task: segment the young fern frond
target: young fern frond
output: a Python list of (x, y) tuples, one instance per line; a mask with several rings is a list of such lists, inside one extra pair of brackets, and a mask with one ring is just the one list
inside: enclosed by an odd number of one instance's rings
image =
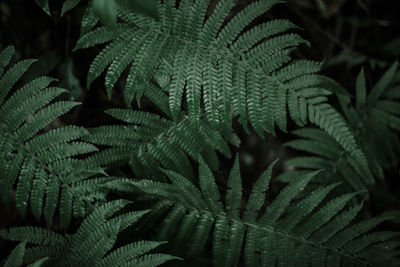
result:
[(90, 134), (84, 139), (97, 145), (107, 146), (107, 148), (85, 160), (87, 164), (100, 164), (105, 167), (115, 162), (129, 162), (133, 172), (139, 177), (159, 179), (163, 175), (159, 167), (168, 168), (193, 179), (192, 167), (189, 158), (196, 159), (199, 152), (214, 170), (218, 169), (219, 161), (217, 151), (227, 157), (231, 156), (229, 145), (239, 146), (240, 139), (228, 128), (223, 126), (216, 128), (205, 119), (195, 123), (183, 115), (175, 121), (147, 112), (125, 109), (110, 109), (105, 112), (128, 125), (119, 125), (101, 126), (97, 128), (90, 129)]
[(125, 87), (125, 99), (129, 105), (135, 96), (140, 97), (142, 93), (136, 85), (137, 80), (149, 80), (160, 75), (164, 77), (163, 90), (168, 93), (170, 110), (173, 117), (177, 118), (186, 99), (190, 120), (199, 121), (204, 112), (210, 121), (230, 125), (232, 120), (232, 114), (239, 116), (240, 123), (244, 126), (249, 122), (262, 137), (264, 131), (275, 133), (275, 124), (281, 131), (286, 131), (287, 119), (291, 118), (297, 125), (302, 126), (310, 122), (325, 130), (332, 136), (367, 170), (367, 164), (344, 120), (326, 101), (326, 96), (334, 93), (346, 93), (343, 89), (333, 81), (319, 74), (320, 63), (304, 60), (292, 60), (289, 53), (300, 44), (307, 43), (296, 33), (285, 33), (297, 27), (287, 20), (272, 20), (250, 28), (248, 26), (256, 19), (271, 9), (280, 0), (260, 0), (250, 4), (228, 21), (224, 23), (235, 2), (231, 0), (220, 0), (210, 16), (205, 19), (205, 14), (210, 1), (180, 1), (177, 9), (174, 0), (159, 1), (160, 21), (153, 20), (141, 14), (131, 13), (125, 9), (120, 10), (119, 15), (122, 21), (115, 29), (100, 27), (85, 34), (78, 42), (75, 49), (81, 49), (107, 43), (91, 64), (88, 75), (88, 85), (106, 71), (105, 83), (109, 99), (116, 83), (125, 69), (129, 69)]
[(96, 189), (96, 185), (109, 181), (107, 178), (98, 176), (102, 171), (97, 165), (90, 169), (77, 167), (81, 161), (73, 157), (97, 151), (97, 147), (79, 140), (89, 133), (85, 129), (75, 126), (67, 126), (42, 132), (47, 125), (76, 106), (79, 103), (68, 101), (54, 101), (57, 97), (64, 93), (64, 89), (48, 86), (54, 79), (46, 77), (39, 77), (12, 93), (13, 86), (34, 61), (30, 60), (21, 61), (6, 69), (14, 52), (13, 48), (9, 47), (3, 50), (0, 54), (0, 120), (1, 135), (0, 140), (0, 191), (2, 200), (8, 207), (13, 200), (15, 192), (15, 203), (20, 216), (25, 217), (29, 208), (34, 216), (40, 221), (43, 213), (47, 223), (51, 223), (58, 207), (60, 211), (63, 226), (68, 227), (71, 217), (82, 217), (93, 198), (104, 198), (105, 192)]
[[(228, 179), (226, 196), (221, 195), (212, 172), (204, 161), (200, 159), (199, 174), (199, 187), (176, 172), (165, 171), (171, 183), (163, 183), (149, 180), (127, 181), (124, 187), (121, 183), (119, 189), (127, 191), (139, 189), (158, 200), (144, 219), (143, 225), (158, 229), (156, 239), (170, 241), (172, 251), (189, 259), (196, 259), (210, 241), (212, 248), (212, 261), (214, 266), (289, 266), (301, 263), (300, 266), (372, 266), (381, 263), (390, 264), (392, 259), (398, 255), (398, 232), (381, 232), (367, 233), (384, 220), (394, 219), (392, 215), (385, 215), (356, 224), (352, 223), (363, 205), (350, 205), (351, 201), (358, 193), (345, 194), (332, 199), (326, 196), (338, 185), (319, 186), (306, 196), (299, 198), (301, 193), (317, 172), (307, 173), (287, 185), (264, 211), (265, 200), (271, 178), (273, 162), (255, 183), (245, 205), (243, 201), (242, 184), (238, 158), (235, 162)], [(372, 248), (376, 248), (374, 256), (369, 254)], [(158, 219), (162, 220), (161, 225), (154, 225)]]
[[(4, 229), (0, 231), (0, 236), (4, 239), (15, 241), (23, 241), (9, 256), (10, 260), (16, 259), (11, 266), (24, 266), (21, 264), (26, 264), (34, 262), (35, 266), (94, 266), (98, 267), (119, 266), (158, 266), (165, 262), (179, 258), (164, 254), (147, 254), (164, 242), (144, 241), (140, 241), (128, 244), (121, 247), (115, 247), (116, 242), (119, 234), (121, 232), (141, 218), (147, 211), (130, 212), (119, 215), (114, 215), (121, 210), (129, 203), (125, 201), (117, 200), (111, 201), (95, 209), (84, 219), (76, 233), (64, 236), (46, 229), (35, 227), (17, 227), (9, 229)], [(33, 244), (29, 248), (25, 248), (26, 243)]]
[[(288, 142), (286, 146), (302, 151), (313, 154), (313, 157), (296, 157), (289, 160), (284, 164), (299, 169), (326, 169), (330, 174), (331, 180), (321, 176), (321, 182), (328, 183), (340, 180), (345, 181), (355, 190), (366, 189), (366, 185), (372, 185), (375, 180), (384, 178), (384, 170), (395, 156), (399, 141), (396, 131), (400, 133), (400, 72), (396, 61), (385, 73), (368, 94), (366, 86), (364, 71), (362, 69), (358, 76), (356, 86), (355, 106), (351, 104), (350, 98), (343, 96), (339, 96), (339, 100), (343, 113), (355, 135), (357, 141), (366, 156), (368, 163), (371, 168), (373, 176), (366, 175), (357, 163), (350, 157), (348, 153), (344, 153), (339, 144), (331, 137), (319, 129), (299, 129), (292, 133), (302, 138)], [(286, 181), (298, 175), (298, 171), (284, 173), (280, 178)]]

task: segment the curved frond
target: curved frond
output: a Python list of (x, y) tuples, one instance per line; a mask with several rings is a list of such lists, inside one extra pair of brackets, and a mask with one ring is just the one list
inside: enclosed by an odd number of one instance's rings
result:
[[(130, 184), (159, 200), (148, 214), (145, 222), (152, 222), (153, 229), (158, 228), (156, 236), (157, 240), (167, 240), (171, 242), (171, 248), (187, 258), (196, 258), (201, 254), (205, 247), (212, 246), (213, 266), (232, 266), (244, 264), (248, 266), (290, 266), (302, 262), (304, 266), (313, 265), (318, 258), (318, 266), (329, 266), (333, 258), (338, 266), (349, 264), (359, 266), (374, 266), (379, 263), (389, 264), (398, 252), (399, 244), (391, 246), (392, 242), (396, 242), (398, 233), (368, 232), (385, 220), (393, 219), (393, 215), (383, 215), (368, 221), (363, 221), (357, 224), (353, 223), (362, 206), (351, 204), (357, 193), (351, 193), (331, 198), (327, 196), (337, 185), (320, 186), (313, 189), (310, 194), (301, 195), (307, 185), (319, 172), (307, 173), (290, 182), (264, 210), (272, 169), (272, 163), (254, 184), (249, 197), (243, 207), (243, 197), (238, 163), (237, 160), (228, 178), (228, 191), (225, 197), (219, 191), (214, 177), (207, 165), (200, 160), (199, 175), (199, 188), (177, 173), (165, 172), (172, 183), (163, 183), (146, 180), (127, 180), (125, 186), (119, 186), (123, 192), (135, 189)], [(367, 253), (373, 248), (379, 248), (375, 252), (382, 256), (378, 258)], [(162, 222), (157, 226), (153, 225), (155, 220)], [(390, 247), (390, 251), (384, 249), (385, 245)], [(378, 240), (378, 236), (386, 237)]]
[[(265, 131), (275, 134), (275, 125), (285, 132), (288, 119), (292, 119), (297, 125), (302, 126), (310, 122), (315, 124), (326, 131), (367, 170), (365, 157), (357, 147), (356, 141), (342, 118), (326, 101), (326, 96), (333, 93), (346, 94), (345, 90), (327, 77), (317, 74), (320, 69), (320, 63), (304, 60), (292, 60), (290, 56), (291, 50), (301, 44), (309, 44), (297, 34), (289, 31), (298, 28), (287, 20), (273, 20), (248, 28), (257, 18), (270, 10), (280, 0), (260, 0), (251, 3), (225, 23), (227, 17), (234, 5), (233, 0), (220, 0), (208, 18), (204, 18), (210, 1), (182, 1), (176, 9), (174, 0), (159, 1), (160, 20), (145, 19), (139, 14), (121, 10), (119, 15), (122, 21), (117, 29), (100, 28), (89, 32), (78, 41), (75, 49), (85, 48), (111, 40), (93, 61), (89, 73), (89, 84), (103, 72), (106, 72), (106, 85), (110, 98), (112, 89), (124, 70), (129, 69), (125, 91), (126, 102), (130, 104), (135, 96), (139, 98), (143, 92), (133, 85), (139, 80), (149, 80), (162, 74), (164, 81), (161, 86), (168, 94), (170, 111), (175, 119), (186, 105), (190, 120), (199, 121), (204, 112), (210, 121), (230, 125), (232, 120), (232, 114), (239, 116), (240, 123), (247, 128), (248, 121), (262, 137)], [(168, 69), (163, 68), (165, 64), (170, 65)], [(121, 27), (127, 27), (121, 32)]]

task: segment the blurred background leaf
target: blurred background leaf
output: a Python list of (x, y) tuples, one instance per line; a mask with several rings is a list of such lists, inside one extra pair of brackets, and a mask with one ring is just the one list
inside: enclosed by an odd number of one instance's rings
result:
[[(61, 13), (61, 17), (65, 15), (65, 14), (76, 6), (82, 1), (80, 0), (65, 0), (62, 6)], [(52, 16), (52, 12), (51, 7), (49, 0), (35, 0), (35, 1), (42, 9), (48, 16)], [(52, 1), (51, 4), (56, 3), (53, 5), (59, 4), (59, 1)], [(59, 13), (59, 11), (55, 12), (53, 13)]]
[(64, 14), (72, 9), (79, 4), (81, 0), (66, 0), (63, 5), (62, 7), (61, 16), (65, 15)]
[(30, 68), (24, 77), (24, 81), (27, 82), (32, 80), (37, 77), (45, 75), (47, 75), (51, 72), (59, 65), (62, 60), (62, 55), (61, 55), (54, 49), (47, 51), (39, 57), (38, 56), (38, 61), (35, 63), (34, 68)]
[(158, 19), (158, 15), (157, 6), (156, 0), (119, 0), (119, 3), (127, 7), (133, 11), (136, 12), (141, 13), (147, 16), (151, 17), (155, 19)]
[(112, 28), (116, 26), (117, 18), (117, 4), (123, 7), (123, 8), (127, 8), (134, 12), (137, 12), (155, 19), (158, 19), (157, 5), (156, 0), (117, 0), (119, 1), (113, 0), (93, 0), (92, 7), (94, 12), (99, 18), (102, 23), (108, 27)]
[(399, 57), (400, 55), (400, 36), (396, 38), (395, 38), (388, 43), (383, 47), (383, 52), (387, 54), (388, 56)]
[(58, 74), (60, 87), (68, 89), (69, 91), (70, 96), (72, 101), (78, 100), (82, 98), (83, 88), (82, 88), (79, 80), (74, 73), (74, 65), (73, 58), (69, 57), (59, 66), (58, 70)]
[(51, 16), (49, 5), (49, 4), (48, 0), (35, 0), (35, 1), (43, 10), (47, 15)]
[(92, 6), (94, 13), (98, 16), (100, 20), (104, 25), (108, 27), (113, 28), (116, 26), (117, 20), (117, 8), (116, 4), (114, 0), (93, 0)]

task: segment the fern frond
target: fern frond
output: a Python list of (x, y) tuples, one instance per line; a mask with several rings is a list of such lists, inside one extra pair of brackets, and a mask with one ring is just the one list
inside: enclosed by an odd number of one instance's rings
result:
[(26, 240), (28, 242), (32, 244), (43, 245), (56, 246), (65, 245), (67, 241), (63, 236), (57, 233), (53, 232), (49, 230), (36, 227), (26, 226), (28, 227), (20, 227), (14, 228), (7, 230), (1, 230), (1, 236), (5, 239), (16, 241), (22, 241)]
[[(115, 214), (126, 206), (129, 202), (117, 200), (112, 201), (93, 210), (81, 224), (75, 234), (63, 236), (46, 229), (35, 227), (19, 227), (8, 229), (4, 229), (0, 231), (0, 236), (4, 239), (15, 241), (24, 241), (13, 252), (8, 259), (17, 259), (16, 264), (8, 266), (21, 266), (32, 262), (41, 263), (46, 256), (46, 266), (75, 266), (79, 265), (84, 266), (130, 266), (135, 263), (140, 263), (145, 266), (157, 266), (167, 261), (179, 258), (164, 254), (149, 254), (147, 253), (162, 244), (162, 242), (146, 241), (140, 241), (115, 248), (115, 243), (119, 233), (135, 222), (148, 211), (124, 213), (115, 217)], [(26, 243), (33, 244), (29, 248), (25, 248)]]
[(166, 61), (171, 67), (168, 72), (162, 75), (170, 81), (163, 84), (163, 90), (168, 92), (170, 110), (175, 120), (186, 103), (190, 119), (198, 121), (204, 111), (210, 121), (230, 125), (232, 118), (232, 113), (239, 116), (240, 123), (245, 126), (249, 122), (262, 137), (264, 131), (275, 133), (275, 125), (285, 132), (288, 117), (301, 127), (308, 122), (313, 123), (325, 130), (332, 136), (367, 170), (366, 162), (364, 156), (358, 149), (354, 138), (341, 117), (332, 107), (327, 104), (325, 96), (333, 93), (347, 94), (341, 87), (326, 77), (317, 74), (321, 64), (306, 60), (292, 61), (289, 55), (293, 48), (302, 43), (307, 43), (299, 35), (285, 31), (298, 28), (287, 20), (274, 20), (249, 28), (248, 25), (281, 1), (275, 0), (260, 0), (250, 4), (224, 24), (226, 18), (234, 4), (232, 0), (220, 0), (208, 19), (203, 18), (210, 1), (182, 1), (176, 9), (173, 0), (169, 0), (159, 4), (160, 21), (145, 19), (140, 15), (121, 10), (119, 15), (124, 22), (119, 24), (126, 30), (100, 28), (89, 32), (78, 41), (75, 49), (85, 48), (102, 43), (112, 37), (111, 41), (96, 57), (91, 65), (89, 72), (88, 85), (105, 70), (107, 91), (110, 98), (112, 89), (124, 70), (130, 68), (125, 89), (125, 99), (129, 105), (135, 96), (140, 97), (143, 92), (134, 86), (137, 80), (149, 80), (159, 73)]
[(119, 125), (103, 126), (89, 130), (91, 134), (84, 139), (95, 144), (110, 147), (98, 153), (97, 153), (85, 160), (88, 165), (92, 164), (99, 164), (106, 166), (115, 162), (128, 162), (132, 168), (133, 172), (137, 175), (144, 178), (159, 178), (162, 174), (157, 166), (173, 170), (182, 174), (188, 177), (193, 177), (192, 169), (189, 158), (196, 159), (199, 152), (206, 160), (208, 164), (214, 169), (218, 169), (218, 157), (216, 151), (221, 152), (225, 157), (230, 157), (231, 153), (228, 144), (238, 146), (239, 140), (236, 135), (222, 126), (220, 130), (213, 126), (207, 121), (202, 121), (195, 123), (183, 116), (177, 121), (173, 121), (148, 112), (137, 111), (126, 109), (109, 109), (106, 113), (121, 121), (129, 124), (127, 125)]
[[(174, 251), (179, 251), (187, 258), (197, 258), (207, 245), (212, 243), (213, 266), (231, 266), (244, 264), (248, 266), (287, 266), (301, 263), (305, 266), (313, 264), (318, 258), (318, 266), (328, 266), (334, 258), (339, 266), (348, 264), (364, 266), (375, 265), (379, 262), (390, 264), (392, 257), (398, 253), (398, 244), (391, 246), (391, 242), (395, 242), (399, 233), (368, 232), (385, 220), (393, 219), (393, 215), (386, 215), (356, 224), (352, 223), (363, 205), (351, 206), (351, 202), (358, 193), (351, 193), (332, 198), (326, 197), (338, 184), (317, 187), (309, 194), (301, 196), (307, 185), (319, 172), (307, 173), (293, 181), (283, 189), (273, 201), (263, 210), (270, 181), (273, 164), (263, 173), (253, 186), (250, 195), (242, 212), (237, 212), (243, 201), (238, 161), (236, 160), (228, 179), (228, 191), (225, 197), (219, 191), (212, 173), (208, 166), (200, 159), (199, 174), (199, 188), (179, 174), (171, 171), (165, 172), (172, 183), (155, 182), (150, 180), (126, 181), (125, 187), (121, 184), (122, 191), (134, 190), (132, 184), (147, 194), (159, 199), (147, 215), (151, 221), (162, 219), (156, 235), (157, 240), (169, 240)], [(373, 247), (380, 247), (381, 259), (367, 253)], [(388, 245), (387, 253), (382, 249)], [(377, 236), (387, 236), (378, 240)]]
[[(368, 95), (367, 91), (364, 70), (362, 69), (357, 77), (355, 105), (351, 105), (350, 97), (339, 96), (339, 100), (343, 113), (355, 136), (357, 141), (366, 157), (367, 164), (371, 167), (372, 174), (365, 172), (358, 162), (354, 161), (351, 155), (342, 151), (341, 145), (323, 131), (315, 129), (302, 129), (292, 132), (301, 138), (287, 143), (288, 147), (315, 155), (317, 157), (297, 157), (289, 160), (284, 164), (299, 169), (318, 169), (323, 168), (327, 170), (328, 174), (321, 178), (321, 182), (326, 184), (336, 181), (346, 181), (354, 190), (361, 190), (374, 183), (376, 179), (383, 179), (384, 171), (396, 153), (396, 145), (399, 141), (395, 132), (400, 130), (396, 125), (400, 125), (400, 104), (396, 95), (399, 89), (399, 82), (395, 78), (396, 73), (399, 73), (396, 61), (385, 73), (373, 88)], [(294, 175), (285, 172), (279, 179), (287, 180)]]
[(339, 144), (330, 136), (321, 130), (317, 129), (309, 129), (305, 128), (294, 131), (293, 134), (303, 138), (287, 142), (285, 146), (312, 154), (312, 156), (297, 157), (290, 159), (285, 162), (286, 166), (294, 167), (297, 171), (291, 171), (282, 174), (279, 178), (282, 181), (288, 182), (292, 177), (296, 177), (296, 173), (302, 170), (312, 170), (325, 169), (326, 171), (324, 175), (320, 175), (315, 180), (322, 184), (329, 184), (338, 181), (344, 181), (354, 190), (364, 190), (368, 188), (365, 186), (371, 184), (372, 174), (366, 174), (360, 166), (352, 159), (350, 155), (344, 152)]
[(0, 61), (5, 72), (0, 78), (0, 126), (2, 134), (0, 138), (0, 170), (2, 174), (0, 181), (0, 189), (2, 201), (8, 206), (13, 200), (15, 192), (15, 205), (20, 215), (25, 217), (29, 209), (38, 221), (43, 215), (47, 223), (51, 223), (58, 207), (60, 207), (60, 215), (63, 220), (63, 226), (68, 227), (73, 214), (81, 216), (86, 214), (75, 210), (85, 208), (91, 210), (90, 203), (94, 199), (104, 199), (105, 192), (101, 192), (97, 185), (108, 181), (107, 178), (99, 178), (100, 171), (97, 165), (91, 169), (79, 168), (79, 161), (73, 157), (97, 151), (97, 147), (79, 140), (89, 133), (85, 129), (75, 126), (69, 126), (48, 130), (44, 133), (45, 127), (52, 128), (51, 122), (72, 109), (77, 103), (69, 101), (54, 101), (57, 97), (67, 91), (56, 87), (48, 87), (54, 79), (46, 77), (41, 77), (34, 80), (14, 91), (13, 86), (34, 61), (30, 60), (21, 61), (6, 69), (7, 65), (10, 61), (14, 50), (8, 47), (0, 53)]

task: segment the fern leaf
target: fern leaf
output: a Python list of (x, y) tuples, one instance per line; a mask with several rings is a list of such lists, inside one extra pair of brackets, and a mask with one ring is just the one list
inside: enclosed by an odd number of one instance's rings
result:
[(28, 69), (36, 60), (25, 60), (17, 63), (7, 70), (1, 78), (0, 83), (0, 104), (2, 104), (10, 90), (13, 86), (19, 79)]
[(0, 234), (2, 238), (14, 241), (23, 241), (25, 240), (30, 243), (40, 245), (44, 245), (57, 246), (66, 244), (66, 239), (62, 235), (52, 232), (49, 230), (36, 227), (31, 227), (18, 227), (12, 228), (8, 230), (4, 229), (0, 231)]
[(222, 206), (221, 197), (218, 188), (213, 180), (210, 180), (213, 178), (212, 173), (208, 166), (205, 163), (203, 159), (199, 158), (200, 167), (199, 168), (199, 182), (201, 190), (203, 194), (203, 198), (206, 199), (206, 202), (209, 209), (217, 208), (218, 209), (213, 212), (222, 211)]
[(228, 44), (231, 44), (235, 37), (242, 31), (244, 27), (250, 23), (256, 18), (261, 15), (265, 13), (277, 3), (281, 1), (273, 0), (261, 0), (263, 1), (258, 1), (247, 6), (225, 26), (222, 30), (218, 35), (218, 37), (215, 42), (221, 45), (219, 46), (224, 46)]
[(82, 19), (80, 33), (81, 37), (83, 35), (95, 27), (95, 26), (99, 21), (99, 19), (95, 14), (92, 9), (92, 0), (89, 0), (87, 7), (85, 9)]
[[(276, 123), (281, 131), (286, 131), (287, 120), (291, 117), (297, 125), (303, 126), (310, 121), (326, 131), (367, 170), (367, 166), (363, 155), (359, 150), (355, 140), (344, 121), (336, 111), (326, 103), (326, 96), (332, 93), (347, 94), (340, 86), (331, 80), (317, 73), (320, 67), (320, 63), (304, 60), (292, 61), (289, 55), (293, 48), (302, 43), (307, 43), (296, 34), (285, 32), (296, 28), (291, 22), (284, 20), (274, 20), (252, 27), (246, 27), (251, 23), (281, 1), (276, 0), (260, 0), (250, 4), (224, 24), (225, 19), (235, 4), (230, 0), (221, 0), (206, 20), (204, 15), (210, 1), (183, 1), (175, 9), (175, 2), (169, 0), (158, 4), (160, 21), (148, 19), (144, 20), (138, 14), (121, 11), (120, 15), (123, 21), (120, 28), (107, 33), (107, 37), (115, 34), (114, 38), (93, 61), (88, 77), (88, 85), (102, 73), (110, 63), (111, 67), (106, 72), (106, 82), (109, 95), (111, 90), (121, 73), (132, 63), (125, 90), (126, 103), (131, 103), (135, 95), (140, 98), (142, 91), (133, 85), (139, 80), (150, 80), (165, 63), (173, 67), (163, 77), (170, 77), (162, 89), (168, 93), (169, 108), (175, 121), (183, 108), (187, 105), (190, 120), (199, 121), (204, 110), (209, 121), (231, 125), (232, 114), (240, 116), (239, 122), (245, 127), (248, 121), (262, 137), (264, 130), (274, 134)], [(83, 48), (91, 45), (94, 40), (105, 40), (100, 31), (96, 29), (81, 37), (76, 48)], [(133, 43), (137, 45), (137, 49), (126, 51)], [(125, 26), (130, 28), (119, 32)]]
[[(98, 199), (104, 199), (106, 192), (95, 185), (109, 181), (98, 179), (98, 165), (94, 165), (92, 169), (85, 168), (75, 157), (98, 150), (91, 144), (78, 141), (88, 133), (84, 128), (73, 126), (55, 129), (42, 133), (46, 126), (52, 128), (50, 123), (73, 108), (78, 103), (67, 101), (54, 101), (55, 98), (67, 90), (55, 87), (47, 87), (55, 80), (47, 77), (40, 77), (26, 84), (11, 94), (9, 93), (15, 83), (27, 70), (34, 60), (23, 60), (9, 68), (0, 78), (1, 87), (0, 92), (0, 122), (2, 133), (0, 140), (0, 169), (3, 175), (0, 180), (2, 200), (7, 206), (14, 201), (13, 193), (15, 192), (15, 205), (20, 215), (25, 218), (30, 210), (36, 219), (40, 220), (43, 214), (47, 223), (51, 224), (60, 205), (67, 210), (59, 209), (60, 215), (65, 219), (64, 226), (68, 227), (71, 217), (71, 205), (88, 206), (89, 198)], [(0, 55), (4, 69), (9, 62), (13, 52), (12, 48), (7, 48)], [(85, 180), (86, 184), (80, 184)], [(87, 192), (90, 187), (91, 193)], [(83, 198), (83, 193), (87, 194)]]
[(392, 66), (388, 69), (377, 83), (372, 89), (367, 98), (368, 103), (370, 104), (374, 104), (380, 97), (383, 93), (385, 89), (389, 86), (398, 68), (398, 63), (396, 60), (396, 62), (392, 64)]
[(46, 107), (37, 113), (35, 115), (33, 118), (17, 130), (15, 134), (17, 135), (20, 140), (26, 140), (30, 138), (35, 134), (41, 129), (48, 124), (58, 117), (64, 114), (74, 107), (78, 105), (78, 103), (72, 102), (66, 102), (68, 101), (62, 102), (60, 102), (49, 105), (51, 106)]
[(242, 183), (240, 174), (239, 161), (239, 157), (237, 156), (235, 160), (234, 164), (230, 172), (230, 173), (227, 184), (227, 191), (225, 203), (226, 203), (226, 210), (230, 212), (231, 216), (234, 218), (239, 218), (241, 205), (242, 201)]
[(161, 265), (164, 263), (173, 260), (177, 260), (181, 258), (179, 258), (174, 256), (163, 254), (157, 253), (153, 253), (155, 254), (148, 254), (140, 257), (128, 263), (127, 266), (148, 267), (153, 267)]
[(61, 189), (60, 198), (60, 217), (64, 227), (69, 227), (72, 216), (73, 202), (74, 193), (68, 186), (64, 185), (63, 185)]
[(284, 218), (280, 220), (277, 226), (278, 229), (285, 229), (290, 232), (302, 219), (311, 213), (328, 194), (331, 190), (337, 186), (337, 183), (329, 186), (319, 188), (315, 190), (307, 197), (295, 205), (293, 212), (289, 214)]
[(366, 105), (366, 95), (367, 93), (365, 77), (364, 73), (364, 69), (361, 69), (361, 70), (358, 76), (357, 75), (356, 88), (356, 106), (357, 110), (359, 110)]
[(12, 58), (13, 54), (14, 56), (15, 51), (14, 47), (10, 46), (4, 49), (0, 52), (0, 76), (2, 76), (6, 67), (7, 67)]
[[(227, 157), (231, 157), (228, 142), (233, 145), (237, 146), (239, 142), (238, 138), (229, 130), (225, 128), (219, 130), (211, 126), (208, 121), (202, 121), (195, 123), (182, 116), (179, 121), (173, 121), (148, 112), (137, 111), (124, 109), (112, 109), (105, 112), (108, 114), (129, 124), (128, 126), (117, 125), (111, 126), (104, 126), (90, 130), (91, 134), (84, 139), (95, 144), (108, 146), (111, 147), (85, 160), (89, 167), (91, 163), (105, 165), (115, 162), (129, 162), (133, 170), (136, 174), (140, 174), (139, 170), (145, 172), (140, 176), (159, 178), (162, 172), (156, 168), (154, 168), (154, 164), (164, 168), (168, 168), (178, 172), (187, 177), (192, 177), (193, 175), (188, 156), (197, 161), (198, 152), (214, 169), (218, 168), (218, 161), (215, 149)], [(148, 168), (144, 168), (140, 166), (148, 166)]]
[[(149, 254), (149, 252), (163, 243), (151, 241), (141, 241), (125, 245), (120, 247), (115, 246), (119, 233), (138, 220), (146, 212), (133, 212), (116, 216), (115, 213), (122, 209), (127, 203), (119, 200), (109, 202), (96, 208), (81, 224), (75, 234), (63, 236), (49, 230), (36, 227), (18, 227), (0, 231), (0, 236), (5, 239), (16, 241), (26, 240), (18, 246), (9, 257), (10, 264), (6, 266), (21, 266), (28, 263), (35, 262), (35, 266), (39, 266), (41, 262), (48, 261), (48, 264), (58, 266), (74, 266), (78, 264), (85, 266), (123, 266), (129, 266), (134, 263), (143, 264), (146, 266), (157, 266), (167, 261), (173, 260), (179, 258), (164, 254)], [(33, 244), (29, 248), (25, 250), (26, 243)]]
[(318, 172), (307, 174), (304, 178), (302, 177), (285, 187), (280, 193), (274, 200), (268, 208), (266, 212), (262, 215), (260, 219), (260, 223), (266, 226), (271, 226), (275, 224), (278, 218), (282, 215), (283, 211), (287, 208), (289, 204), (293, 199), (294, 196), (298, 195), (311, 180)]
[(34, 158), (30, 157), (25, 159), (24, 162), (21, 167), (20, 177), (19, 178), (16, 192), (15, 196), (16, 200), (16, 205), (17, 209), (22, 216), (25, 217), (28, 204), (29, 196), (31, 189), (36, 167), (36, 163)]
[[(398, 143), (398, 138), (394, 133), (399, 127), (399, 106), (394, 98), (390, 96), (390, 92), (396, 91), (398, 82), (395, 78), (397, 71), (397, 63), (394, 63), (386, 72), (367, 96), (364, 70), (362, 69), (357, 78), (355, 108), (351, 104), (350, 98), (343, 96), (338, 97), (344, 114), (348, 121), (347, 123), (356, 134), (355, 139), (361, 148), (362, 154), (359, 150), (352, 154), (343, 152), (339, 141), (316, 129), (302, 129), (294, 131), (295, 135), (304, 138), (288, 142), (286, 146), (309, 153), (318, 157), (297, 157), (289, 160), (286, 164), (302, 169), (314, 169), (325, 168), (329, 173), (330, 181), (324, 181), (330, 183), (340, 179), (346, 181), (349, 186), (356, 190), (364, 190), (368, 184), (373, 184), (376, 179), (383, 179), (383, 173), (388, 161), (394, 156), (394, 144)], [(327, 129), (327, 132), (335, 130), (340, 132), (341, 122), (336, 128)], [(331, 120), (338, 121), (342, 120), (333, 115)], [(318, 114), (314, 112), (315, 120)], [(366, 169), (367, 164), (371, 172)]]
[(4, 112), (9, 112), (16, 109), (20, 106), (21, 102), (19, 101), (23, 98), (20, 97), (23, 96), (26, 98), (30, 98), (30, 97), (35, 95), (42, 90), (48, 86), (51, 82), (55, 81), (55, 79), (47, 77), (40, 77), (28, 83), (21, 88), (12, 95), (7, 101), (7, 102), (2, 105), (0, 113), (1, 115), (5, 116)]
[(122, 25), (118, 26), (119, 31), (111, 31), (106, 27), (100, 27), (90, 32), (90, 34), (85, 35), (85, 37), (80, 39), (75, 46), (74, 50), (82, 49), (87, 48), (93, 47), (93, 46), (109, 42), (110, 41), (124, 31), (128, 29)]
[(254, 222), (257, 216), (256, 212), (260, 209), (263, 204), (265, 200), (265, 192), (268, 190), (270, 182), (272, 175), (272, 169), (276, 161), (270, 165), (263, 173), (256, 182), (253, 187), (248, 202), (247, 202), (244, 214), (244, 219), (245, 221)]
[[(242, 264), (242, 260), (249, 266), (268, 266), (273, 263), (279, 266), (288, 266), (301, 261), (304, 266), (315, 264), (323, 266), (333, 261), (339, 264), (372, 265), (378, 261), (389, 262), (396, 259), (395, 246), (397, 233), (369, 232), (380, 223), (393, 218), (390, 214), (355, 224), (353, 222), (363, 205), (350, 205), (351, 201), (359, 192), (342, 195), (334, 198), (326, 197), (338, 184), (315, 188), (310, 195), (300, 196), (309, 181), (319, 173), (317, 172), (309, 173), (297, 179), (284, 188), (270, 205), (263, 209), (265, 202), (265, 192), (270, 180), (272, 164), (254, 186), (246, 207), (247, 213), (232, 215), (231, 204), (227, 202), (227, 208), (220, 210), (220, 194), (212, 174), (204, 162), (200, 162), (199, 181), (202, 198), (192, 197), (188, 202), (188, 187), (193, 194), (195, 190), (190, 185), (181, 186), (187, 182), (180, 181), (181, 185), (155, 182), (148, 180), (126, 181), (148, 194), (160, 199), (154, 206), (155, 210), (146, 215), (153, 220), (160, 216), (165, 218), (161, 222), (159, 238), (163, 240), (171, 240), (171, 244), (185, 241), (188, 247), (184, 249), (181, 244), (180, 252), (188, 258), (197, 258), (208, 244), (208, 239), (212, 244), (212, 261), (215, 266), (229, 266)], [(390, 251), (378, 260), (374, 256), (366, 254), (377, 244), (387, 245)], [(238, 183), (238, 167), (236, 162), (227, 184)], [(173, 182), (180, 176), (168, 170), (167, 174)], [(239, 194), (228, 187), (227, 200), (233, 199), (233, 193)], [(133, 192), (134, 188), (121, 185), (119, 190)], [(385, 237), (378, 241), (377, 237), (381, 234)], [(251, 202), (254, 202), (251, 209), (247, 208)], [(253, 217), (248, 218), (250, 209)], [(242, 190), (235, 185), (235, 190)], [(175, 224), (180, 226), (174, 230)], [(165, 207), (161, 213), (160, 207)]]
[(23, 258), (25, 251), (26, 242), (22, 242), (15, 248), (7, 258), (3, 266), (6, 267), (17, 267), (22, 266), (23, 260)]
[(99, 267), (103, 266), (104, 267), (113, 265), (117, 266), (124, 263), (128, 262), (148, 252), (162, 244), (162, 242), (148, 241), (139, 241), (119, 248), (115, 250), (105, 257), (99, 266)]

